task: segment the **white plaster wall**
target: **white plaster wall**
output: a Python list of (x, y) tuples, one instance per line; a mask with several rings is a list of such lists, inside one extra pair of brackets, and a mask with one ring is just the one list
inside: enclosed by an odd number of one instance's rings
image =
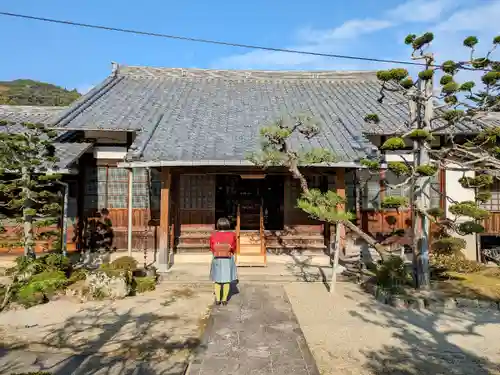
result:
[(119, 160), (123, 160), (125, 157), (127, 152), (127, 148), (125, 147), (103, 146), (97, 146), (99, 147), (94, 147), (93, 152), (95, 160), (96, 159), (104, 159)]
[[(464, 189), (458, 181), (464, 174), (468, 177), (474, 177), (474, 172), (462, 169), (457, 165), (449, 165), (449, 167), (446, 171), (446, 175), (445, 179), (446, 185), (446, 193), (449, 198), (455, 201), (475, 201), (475, 193), (473, 189)], [(474, 234), (463, 236), (455, 235), (455, 236), (463, 238), (468, 243), (464, 251), (467, 258), (473, 260), (477, 260), (476, 239), (476, 235)], [(451, 204), (448, 199), (446, 201), (446, 216), (451, 219), (455, 219), (456, 217), (448, 211)], [(470, 218), (460, 218), (458, 222), (470, 220)]]
[(389, 151), (385, 152), (385, 161), (388, 162), (402, 162), (406, 161), (409, 162), (413, 162), (414, 158), (414, 154), (412, 152), (406, 151)]

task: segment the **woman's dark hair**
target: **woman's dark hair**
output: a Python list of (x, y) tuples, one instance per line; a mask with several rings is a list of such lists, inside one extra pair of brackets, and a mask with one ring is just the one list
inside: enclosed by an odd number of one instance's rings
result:
[(228, 219), (224, 217), (217, 219), (216, 228), (218, 230), (229, 230), (230, 228), (230, 223)]

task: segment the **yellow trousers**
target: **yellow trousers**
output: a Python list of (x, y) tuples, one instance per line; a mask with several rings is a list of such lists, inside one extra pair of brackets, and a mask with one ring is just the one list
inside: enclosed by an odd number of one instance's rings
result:
[[(230, 284), (228, 283), (224, 283), (222, 284), (218, 283), (214, 283), (215, 295), (216, 301), (219, 302), (227, 302), (230, 290)], [(222, 295), (222, 300), (221, 297), (221, 293)]]

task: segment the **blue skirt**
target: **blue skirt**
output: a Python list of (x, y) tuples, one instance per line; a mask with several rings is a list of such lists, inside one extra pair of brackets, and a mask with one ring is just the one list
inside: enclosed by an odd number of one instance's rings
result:
[(210, 277), (213, 282), (218, 283), (229, 283), (233, 282), (237, 280), (237, 270), (235, 262), (233, 257), (229, 258), (216, 258), (214, 257), (211, 264)]

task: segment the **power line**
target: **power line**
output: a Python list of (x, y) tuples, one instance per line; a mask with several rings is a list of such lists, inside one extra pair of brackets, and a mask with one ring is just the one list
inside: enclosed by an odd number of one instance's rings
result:
[[(254, 45), (228, 42), (224, 41), (190, 37), (151, 32), (100, 25), (90, 24), (71, 21), (40, 17), (0, 11), (0, 15), (18, 18), (41, 21), (46, 22), (95, 29), (140, 35), (156, 37), (193, 42), (227, 46), (247, 49), (258, 50), (315, 56), (319, 57), (323, 57), (344, 59), (365, 61), (417, 66), (424, 66), (427, 64), (419, 62), (384, 59), (345, 55), (314, 52), (300, 50), (270, 47)], [(434, 66), (439, 67), (439, 65)]]

